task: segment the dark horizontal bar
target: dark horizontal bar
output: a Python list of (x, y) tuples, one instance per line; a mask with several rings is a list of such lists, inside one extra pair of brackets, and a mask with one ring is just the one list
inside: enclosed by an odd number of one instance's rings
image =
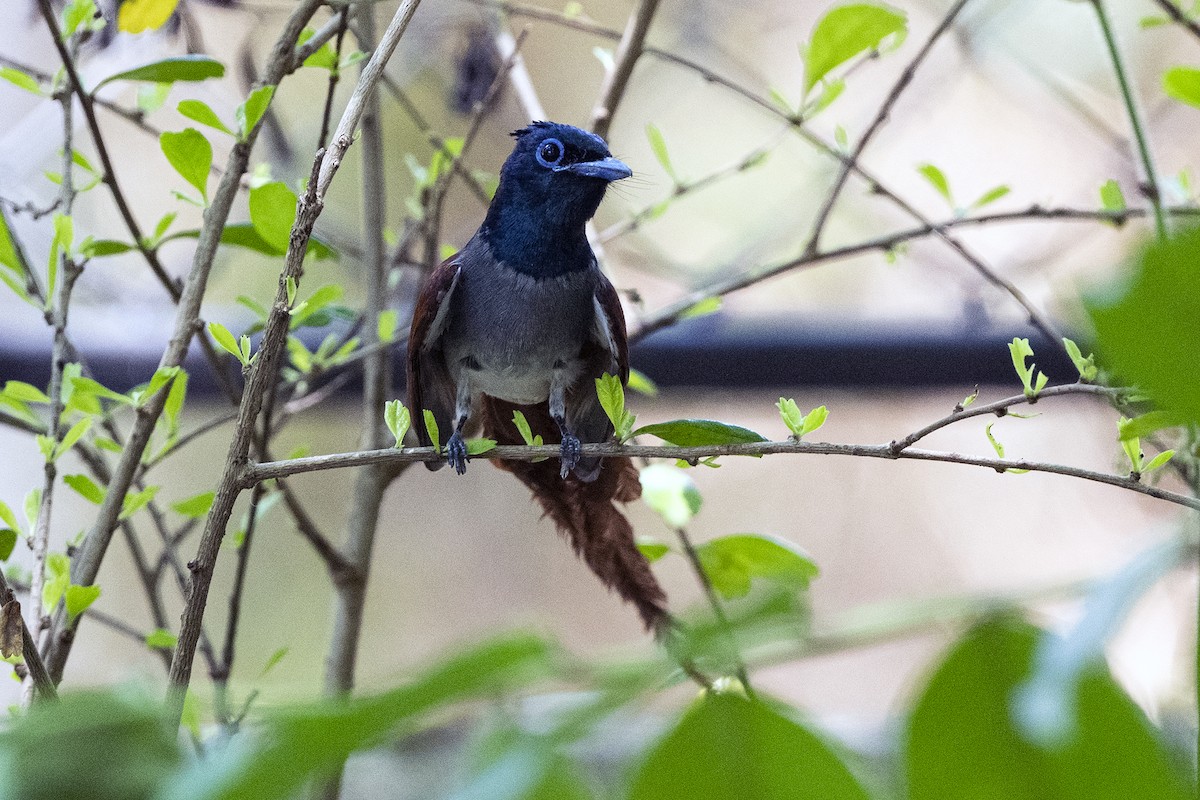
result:
[[(785, 317), (766, 319), (717, 314), (687, 321), (646, 338), (632, 349), (631, 363), (663, 387), (682, 386), (745, 388), (825, 385), (884, 388), (913, 388), (934, 386), (1013, 383), (1017, 380), (1006, 345), (1015, 336), (1029, 337), (1039, 366), (1054, 382), (1071, 381), (1078, 375), (1060, 347), (1027, 328), (981, 328), (968, 324), (888, 324), (841, 320), (799, 321)], [(114, 343), (110, 341), (87, 344), (85, 354), (97, 380), (120, 392), (147, 380), (159, 363), (158, 343)], [(29, 337), (6, 336), (0, 343), (0, 380), (16, 379), (45, 387), (49, 377), (50, 341), (44, 328)], [(186, 366), (191, 376), (189, 391), (194, 394), (214, 394), (218, 386), (194, 346)], [(304, 331), (309, 347), (315, 349), (323, 333)], [(403, 381), (402, 353), (395, 353), (397, 381)], [(350, 381), (343, 391), (352, 391), (358, 382)]]

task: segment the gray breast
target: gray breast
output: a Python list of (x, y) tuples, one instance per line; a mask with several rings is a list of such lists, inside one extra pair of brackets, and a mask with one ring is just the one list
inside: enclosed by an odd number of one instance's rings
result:
[(501, 265), (464, 263), (452, 301), (449, 325), (445, 335), (445, 350), (452, 373), (466, 368), (473, 389), (516, 403), (538, 403), (548, 396), (551, 375), (556, 366), (575, 371), (581, 349), (595, 328), (594, 296), (598, 274), (593, 268), (552, 278), (536, 279)]

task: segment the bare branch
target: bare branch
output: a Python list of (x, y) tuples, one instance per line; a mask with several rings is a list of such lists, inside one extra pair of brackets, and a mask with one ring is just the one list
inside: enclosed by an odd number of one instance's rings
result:
[(599, 99), (591, 114), (591, 130), (600, 136), (607, 139), (613, 117), (623, 96), (634, 68), (644, 49), (644, 42), (660, 0), (639, 0), (637, 7), (628, 19), (626, 28), (617, 48), (612, 69), (606, 75)]
[[(1046, 462), (971, 456), (948, 452), (908, 449), (893, 453), (892, 445), (846, 444), (786, 441), (687, 447), (663, 445), (583, 444), (581, 453), (585, 456), (603, 457), (659, 458), (692, 461), (718, 456), (762, 456), (780, 454), (849, 456), (891, 460), (904, 459), (953, 463), (983, 467), (1000, 472), (1012, 470), (1057, 474), (1110, 485), (1200, 511), (1200, 499), (1145, 484), (1128, 476), (1116, 475)], [(272, 478), (322, 470), (355, 467), (378, 463), (401, 464), (440, 460), (445, 457), (431, 446), (333, 454), (245, 466), (240, 480), (247, 485)], [(558, 458), (560, 454), (557, 445), (531, 446), (502, 445), (471, 458), (482, 459), (532, 460), (538, 458)]]
[(170, 673), (171, 686), (167, 702), (169, 719), (178, 723), (191, 673), (193, 660), (217, 556), (236, 499), (242, 489), (248, 486), (241, 477), (254, 433), (255, 421), (267, 390), (276, 381), (279, 362), (290, 322), (287, 284), (299, 281), (312, 229), (323, 208), (325, 194), (342, 161), (387, 60), (394, 51), (420, 0), (406, 0), (397, 11), (364, 70), (339, 123), (328, 151), (320, 151), (315, 160), (307, 189), (299, 200), (283, 271), (280, 277), (275, 301), (271, 309), (243, 396), (223, 475), (210, 510), (192, 567), (192, 588), (186, 604)]

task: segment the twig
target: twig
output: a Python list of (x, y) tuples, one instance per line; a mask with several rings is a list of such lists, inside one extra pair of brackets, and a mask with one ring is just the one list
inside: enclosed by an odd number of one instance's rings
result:
[[(38, 650), (36, 643), (24, 620), (18, 612), (17, 617), (20, 621), (22, 638), (22, 656), (38, 696), (43, 699), (57, 700), (57, 691)], [(0, 598), (5, 606), (10, 603), (16, 603), (15, 597), (2, 571), (0, 571)], [(19, 610), (19, 605), (11, 608)]]
[(1164, 240), (1168, 233), (1166, 217), (1162, 204), (1162, 197), (1145, 129), (1113, 29), (1102, 0), (1091, 0), (1097, 16), (1113, 66), (1131, 127), (1133, 131), (1145, 179), (1142, 189), (1154, 210), (1156, 232), (1159, 239)]
[[(162, 367), (180, 366), (200, 320), (200, 307), (225, 222), (228, 217), (262, 121), (243, 140), (234, 145), (221, 180), (206, 214), (196, 246), (191, 269), (179, 300), (174, 330), (160, 363)], [(133, 428), (114, 472), (114, 477), (98, 515), (72, 565), (72, 582), (83, 586), (94, 583), (118, 519), (122, 501), (139, 468), (141, 458), (165, 403), (167, 391), (162, 390), (138, 407)], [(299, 33), (321, 4), (323, 0), (301, 0), (284, 25), (265, 70), (264, 81), (277, 84), (291, 59)], [(71, 646), (73, 624), (60, 614), (56, 621), (47, 656), (47, 667), (56, 679), (60, 676)]]
[(1197, 38), (1200, 39), (1200, 23), (1184, 14), (1180, 8), (1171, 0), (1154, 0), (1174, 22), (1183, 26)]
[[(660, 458), (690, 461), (719, 456), (762, 456), (780, 454), (849, 456), (891, 460), (904, 459), (953, 463), (983, 467), (1000, 472), (1012, 470), (1050, 473), (1103, 483), (1200, 511), (1200, 499), (1145, 484), (1129, 477), (1046, 462), (971, 456), (950, 452), (907, 449), (893, 454), (891, 445), (825, 443), (785, 441), (706, 446), (583, 444), (582, 455), (600, 457)], [(431, 446), (329, 454), (282, 461), (246, 465), (240, 477), (241, 484), (248, 486), (263, 480), (302, 473), (383, 463), (400, 464), (440, 460), (445, 457)], [(525, 461), (559, 456), (557, 445), (529, 446), (501, 445), (481, 454), (473, 455), (473, 459), (504, 459)]]
[(969, 0), (957, 0), (938, 25), (892, 87), (870, 124), (840, 168), (834, 182), (816, 216), (805, 252), (811, 254), (817, 252), (826, 223), (855, 164), (859, 161), (867, 146), (888, 118), (892, 109), (905, 89), (911, 82), (917, 70), (938, 41), (949, 29)]
[[(45, 318), (53, 331), (47, 436), (51, 444), (51, 452), (45, 455), (44, 478), (40, 506), (32, 538), (33, 563), (31, 572), (30, 617), (33, 635), (39, 646), (44, 627), (43, 589), (45, 584), (45, 569), (49, 548), (49, 533), (56, 485), (58, 448), (63, 438), (63, 373), (69, 358), (70, 345), (67, 336), (69, 312), (73, 289), (84, 267), (67, 251), (71, 243), (65, 243), (59, 250), (57, 258), (59, 277), (57, 298), (46, 297)], [(60, 97), (63, 119), (63, 162), (59, 200), (62, 216), (70, 220), (76, 194), (73, 181), (74, 153), (73, 148), (72, 87), (68, 87)], [(22, 700), (27, 707), (32, 701), (34, 688), (31, 678), (25, 685)], [(73, 49), (76, 41), (73, 37), (66, 47)], [(55, 288), (47, 284), (47, 293)]]
[(675, 530), (690, 566), (700, 585), (719, 625), (728, 640), (736, 674), (746, 693), (751, 699), (755, 699), (755, 693), (748, 676), (748, 672), (739, 650), (737, 641), (727, 615), (686, 529), (680, 527)]
[(623, 96), (634, 68), (644, 49), (645, 39), (660, 0), (639, 0), (637, 7), (628, 19), (626, 28), (617, 48), (612, 69), (606, 74), (600, 97), (591, 114), (591, 130), (603, 138), (607, 138), (613, 117)]
[(1085, 394), (1114, 398), (1129, 394), (1130, 390), (1090, 384), (1075, 383), (1045, 388), (1033, 399), (1023, 394), (1010, 397), (987, 404), (970, 406), (966, 408), (957, 407), (953, 413), (931, 423), (899, 440), (893, 441), (889, 446), (894, 453), (899, 453), (930, 434), (959, 421), (975, 417), (989, 415), (1003, 416), (1008, 409), (1018, 405), (1031, 404), (1047, 398)]
[[(323, 147), (327, 140), (332, 113), (335, 92), (340, 76), (340, 62), (344, 38), (347, 29), (349, 6), (345, 6), (339, 11), (336, 18), (336, 32), (335, 58), (333, 67), (329, 69), (328, 83), (319, 136), (317, 140), (318, 148)], [(302, 63), (304, 59), (299, 59)]]
[(298, 281), (313, 226), (323, 207), (325, 194), (352, 141), (352, 137), (386, 62), (394, 51), (420, 0), (407, 0), (400, 7), (364, 70), (339, 123), (329, 150), (318, 152), (307, 189), (298, 202), (296, 220), (292, 229), (284, 270), (280, 276), (278, 288), (243, 396), (223, 475), (207, 518), (193, 567), (192, 589), (183, 614), (178, 643), (170, 673), (171, 686), (167, 702), (167, 717), (174, 725), (178, 723), (191, 674), (192, 664), (217, 555), (237, 496), (248, 485), (241, 478), (253, 435), (255, 421), (266, 390), (276, 379), (278, 364), (289, 326), (288, 282)]

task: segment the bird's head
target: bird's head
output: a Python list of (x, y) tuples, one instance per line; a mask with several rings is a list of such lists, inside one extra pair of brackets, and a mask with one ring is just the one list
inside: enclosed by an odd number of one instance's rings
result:
[(526, 253), (542, 249), (546, 239), (578, 241), (583, 235), (583, 229), (598, 207), (609, 183), (633, 175), (629, 166), (612, 156), (604, 140), (596, 135), (571, 125), (548, 122), (536, 122), (513, 133), (517, 144), (501, 169), (500, 181), (484, 225), (494, 246), (507, 251), (496, 254), (509, 263)]

